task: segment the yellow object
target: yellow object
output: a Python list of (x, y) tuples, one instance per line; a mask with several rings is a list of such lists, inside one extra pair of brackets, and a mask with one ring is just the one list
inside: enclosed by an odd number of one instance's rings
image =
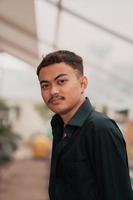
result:
[(48, 137), (44, 136), (39, 136), (41, 135), (37, 136), (36, 136), (33, 138), (31, 143), (33, 156), (37, 158), (44, 158), (49, 156), (51, 148), (51, 141)]

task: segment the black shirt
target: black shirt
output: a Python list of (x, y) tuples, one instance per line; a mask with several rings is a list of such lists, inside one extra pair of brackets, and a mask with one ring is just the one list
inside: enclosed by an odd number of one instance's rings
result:
[[(53, 134), (53, 144), (51, 166), (49, 188), (49, 192), (50, 200), (133, 200), (133, 194), (130, 181), (129, 172), (126, 149), (124, 140), (121, 132), (115, 122), (103, 114), (95, 111), (92, 107), (88, 98), (81, 106), (65, 127), (62, 120), (59, 115), (56, 114), (53, 118), (51, 122)], [(66, 137), (62, 137), (64, 132), (66, 133)]]

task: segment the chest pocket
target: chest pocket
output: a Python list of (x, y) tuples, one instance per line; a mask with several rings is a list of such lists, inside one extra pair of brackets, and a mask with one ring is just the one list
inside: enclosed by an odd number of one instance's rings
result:
[(90, 179), (92, 175), (92, 170), (91, 170), (89, 161), (87, 157), (85, 157), (83, 158), (77, 159), (64, 161), (61, 163), (62, 173), (62, 174), (67, 181), (69, 181), (69, 183), (76, 184), (81, 184), (82, 180), (84, 182)]

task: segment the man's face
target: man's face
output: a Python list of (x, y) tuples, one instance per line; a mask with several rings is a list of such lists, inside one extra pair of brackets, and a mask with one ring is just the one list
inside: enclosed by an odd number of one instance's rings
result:
[(74, 69), (70, 66), (62, 62), (63, 63), (58, 63), (50, 65), (41, 69), (39, 73), (39, 79), (41, 87), (41, 92), (43, 99), (46, 104), (52, 111), (61, 115), (64, 115), (79, 107), (83, 101), (84, 100), (83, 93), (83, 92), (87, 85), (87, 81), (85, 77), (81, 75)]

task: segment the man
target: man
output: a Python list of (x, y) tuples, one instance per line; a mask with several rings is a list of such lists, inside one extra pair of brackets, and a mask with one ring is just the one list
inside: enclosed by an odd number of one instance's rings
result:
[(87, 79), (83, 74), (83, 65), (82, 58), (74, 53), (69, 51), (65, 51), (56, 51), (45, 56), (37, 69), (37, 73), (41, 88), (41, 93), (44, 101), (51, 110), (56, 113), (53, 117), (51, 123), (52, 126), (53, 140), (52, 156), (51, 165), (49, 187), (49, 192), (50, 200), (133, 200), (133, 194), (130, 181), (127, 157), (125, 143), (121, 132), (115, 122), (103, 114), (95, 111), (91, 105), (89, 99), (84, 96), (84, 92), (87, 86)]

